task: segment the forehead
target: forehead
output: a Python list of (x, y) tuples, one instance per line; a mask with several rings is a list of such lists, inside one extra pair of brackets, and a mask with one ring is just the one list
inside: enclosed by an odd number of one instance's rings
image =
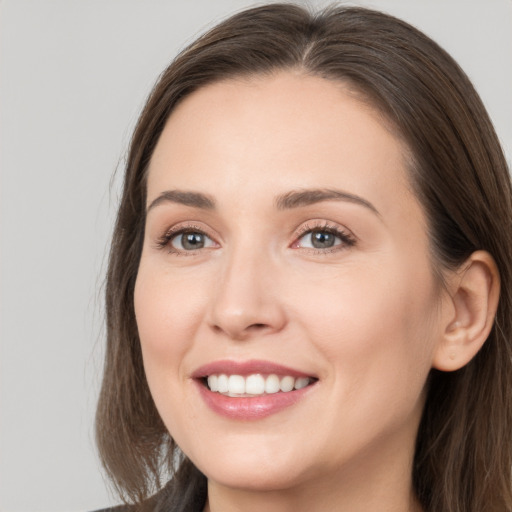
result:
[(228, 80), (205, 86), (183, 100), (169, 118), (151, 159), (148, 181), (148, 201), (169, 188), (193, 189), (208, 193), (253, 197), (287, 192), (290, 188), (336, 187), (380, 203), (383, 208), (409, 194), (405, 147), (389, 128), (382, 116), (343, 84), (295, 72), (282, 72), (272, 76)]

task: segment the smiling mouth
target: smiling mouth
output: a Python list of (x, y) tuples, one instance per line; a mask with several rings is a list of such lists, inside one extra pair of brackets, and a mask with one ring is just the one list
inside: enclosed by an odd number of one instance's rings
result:
[(244, 376), (235, 374), (229, 374), (221, 373), (219, 374), (212, 374), (207, 377), (202, 378), (203, 384), (212, 392), (231, 397), (258, 397), (280, 393), (288, 393), (302, 389), (315, 383), (318, 379), (311, 377), (296, 377), (289, 375), (279, 376), (275, 374), (266, 375), (257, 373)]

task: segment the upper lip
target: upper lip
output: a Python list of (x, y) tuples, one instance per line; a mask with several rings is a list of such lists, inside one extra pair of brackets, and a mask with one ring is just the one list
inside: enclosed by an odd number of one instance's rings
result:
[(262, 360), (249, 360), (245, 361), (223, 360), (218, 360), (201, 366), (192, 373), (192, 378), (204, 378), (214, 374), (219, 374), (238, 375), (245, 376), (253, 374), (273, 374), (285, 376), (300, 377), (315, 377), (305, 372), (279, 364), (273, 362)]

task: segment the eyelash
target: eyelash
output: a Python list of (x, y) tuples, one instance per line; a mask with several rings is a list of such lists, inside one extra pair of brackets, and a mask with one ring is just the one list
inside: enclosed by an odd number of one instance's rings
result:
[(174, 248), (171, 243), (174, 238), (180, 235), (191, 233), (201, 234), (213, 240), (213, 238), (201, 227), (194, 225), (178, 225), (180, 226), (173, 227), (168, 230), (157, 240), (156, 245), (158, 249), (167, 249), (170, 254), (189, 256), (196, 254), (196, 250), (182, 251)]
[[(310, 253), (321, 254), (325, 255), (343, 250), (356, 244), (356, 240), (354, 236), (346, 230), (343, 229), (326, 221), (322, 221), (314, 224), (304, 224), (295, 235), (294, 241), (290, 246), (294, 248), (301, 248), (296, 247), (300, 240), (309, 234), (315, 232), (328, 233), (340, 239), (341, 243), (328, 248), (321, 249), (319, 248), (302, 248)], [(188, 233), (194, 233), (201, 234), (210, 239), (215, 240), (203, 228), (193, 225), (179, 225), (168, 230), (157, 240), (156, 245), (158, 249), (167, 249), (169, 253), (176, 255), (192, 256), (201, 249), (185, 251), (176, 249), (172, 246), (171, 242), (176, 237)]]
[(340, 251), (353, 246), (356, 244), (356, 238), (348, 231), (336, 225), (331, 224), (325, 220), (320, 222), (316, 222), (312, 224), (305, 224), (298, 232), (292, 245), (292, 247), (296, 246), (301, 239), (307, 235), (314, 232), (328, 233), (340, 239), (341, 243), (328, 248), (321, 249), (317, 248), (302, 248), (313, 254), (328, 254)]

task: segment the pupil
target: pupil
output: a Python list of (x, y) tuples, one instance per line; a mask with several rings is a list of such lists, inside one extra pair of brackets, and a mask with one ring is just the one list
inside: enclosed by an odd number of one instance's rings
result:
[(186, 233), (182, 235), (182, 245), (184, 249), (192, 250), (197, 249), (204, 247), (204, 236), (199, 233)]
[(316, 248), (331, 248), (334, 244), (335, 238), (333, 234), (328, 232), (320, 231), (315, 231), (311, 233), (312, 241), (312, 246)]

